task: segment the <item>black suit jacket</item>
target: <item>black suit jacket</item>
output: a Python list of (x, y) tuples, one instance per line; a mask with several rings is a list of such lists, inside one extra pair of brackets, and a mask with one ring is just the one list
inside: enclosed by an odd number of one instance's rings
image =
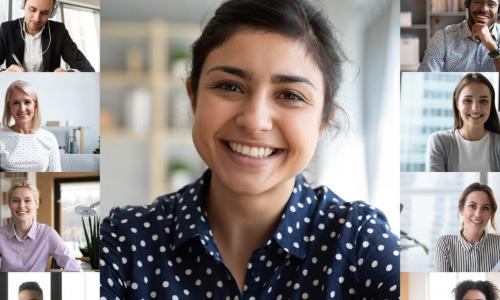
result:
[[(47, 51), (43, 55), (43, 62), (42, 71), (47, 72), (51, 72), (60, 66), (60, 61), (61, 57), (72, 69), (76, 69), (83, 72), (94, 72), (94, 69), (86, 58), (73, 41), (70, 36), (63, 23), (52, 21), (49, 20), (42, 33), (42, 52), (49, 47)], [(5, 22), (0, 25), (0, 64), (6, 61), (6, 67), (16, 63), (12, 57), (12, 53), (16, 54), (20, 61), (24, 64), (24, 54), (25, 42), (21, 35), (21, 26), (24, 18)], [(49, 28), (51, 37), (49, 46)]]

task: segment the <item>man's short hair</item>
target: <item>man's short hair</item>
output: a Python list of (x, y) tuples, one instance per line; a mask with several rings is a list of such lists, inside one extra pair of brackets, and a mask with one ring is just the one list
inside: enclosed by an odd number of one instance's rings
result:
[(41, 296), (42, 295), (43, 297), (43, 292), (41, 288), (37, 282), (24, 282), (19, 286), (19, 290), (18, 293), (22, 293), (21, 292), (26, 290), (35, 291), (39, 292)]

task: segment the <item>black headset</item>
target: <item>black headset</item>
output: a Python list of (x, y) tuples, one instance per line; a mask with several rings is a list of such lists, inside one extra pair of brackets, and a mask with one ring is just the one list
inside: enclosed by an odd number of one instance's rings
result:
[[(54, 18), (57, 12), (57, 10), (59, 6), (59, 1), (57, 0), (53, 0), (54, 2), (54, 4), (50, 15), (49, 18)], [(21, 3), (21, 9), (25, 10), (26, 2), (29, 0), (23, 0)], [(470, 3), (470, 0), (469, 1)]]

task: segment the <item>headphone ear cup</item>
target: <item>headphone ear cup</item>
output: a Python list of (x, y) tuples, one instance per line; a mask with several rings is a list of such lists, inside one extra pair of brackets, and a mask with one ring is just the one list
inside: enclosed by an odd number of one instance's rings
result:
[(470, 5), (470, 0), (465, 0), (464, 3), (465, 8), (469, 9)]

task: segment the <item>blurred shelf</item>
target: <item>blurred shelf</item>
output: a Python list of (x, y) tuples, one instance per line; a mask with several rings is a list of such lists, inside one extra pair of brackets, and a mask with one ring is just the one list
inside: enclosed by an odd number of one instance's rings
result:
[(166, 171), (173, 157), (172, 149), (166, 145), (172, 145), (176, 147), (189, 147), (190, 151), (179, 151), (189, 155), (189, 161), (195, 161), (197, 153), (193, 149), (190, 129), (168, 129), (168, 125), (188, 125), (189, 118), (179, 114), (186, 110), (179, 106), (171, 105), (185, 100), (178, 95), (184, 93), (184, 84), (182, 62), (189, 60), (190, 46), (200, 34), (201, 28), (199, 24), (189, 24), (169, 23), (159, 20), (149, 22), (103, 22), (101, 29), (102, 40), (108, 43), (102, 58), (106, 63), (101, 71), (101, 87), (106, 96), (101, 98), (101, 106), (106, 108), (106, 126), (102, 126), (102, 140), (104, 144), (120, 147), (129, 143), (136, 143), (135, 148), (138, 152), (129, 151), (116, 158), (120, 160), (127, 159), (134, 160), (130, 165), (132, 169), (124, 169), (117, 174), (110, 175), (121, 176), (132, 186), (134, 182), (140, 182), (147, 178), (144, 187), (148, 192), (147, 198), (153, 199), (160, 194), (165, 194), (170, 175)]
[(140, 132), (134, 131), (130, 129), (110, 129), (102, 131), (102, 139), (113, 139), (118, 140), (122, 139), (127, 140), (127, 139), (135, 142), (147, 142), (151, 139), (151, 134), (156, 134), (167, 142), (174, 141), (172, 142), (183, 141), (190, 141), (192, 136), (190, 129), (169, 129), (165, 130), (155, 129), (154, 133)]
[(466, 15), (465, 11), (455, 11), (453, 12), (433, 12), (429, 15), (432, 17), (466, 17)]
[(427, 25), (425, 24), (413, 24), (415, 25), (407, 26), (401, 26), (401, 29), (410, 30), (425, 30), (427, 29)]
[(152, 82), (152, 80), (157, 81), (161, 81), (165, 86), (172, 87), (184, 87), (185, 79), (173, 76), (167, 73), (161, 74), (155, 74), (153, 79), (150, 77), (152, 76), (149, 72), (133, 71), (108, 70), (101, 72), (101, 83), (103, 87), (126, 87), (149, 86)]

